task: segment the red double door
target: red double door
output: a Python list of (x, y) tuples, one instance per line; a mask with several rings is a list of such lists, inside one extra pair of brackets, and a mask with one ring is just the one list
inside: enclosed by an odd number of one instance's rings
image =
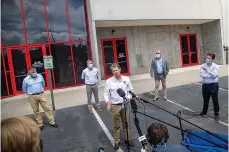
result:
[(197, 38), (196, 34), (180, 34), (180, 41), (181, 53), (182, 67), (197, 65), (199, 64), (198, 53), (198, 47)]
[(104, 72), (105, 78), (108, 78), (112, 76), (113, 75), (111, 70), (110, 69), (111, 64), (116, 63), (117, 63), (120, 65), (121, 69), (121, 73), (124, 75), (130, 75), (129, 60), (127, 46), (127, 42), (126, 38), (107, 38), (101, 40), (101, 44), (103, 60)]
[(13, 93), (14, 95), (23, 93), (22, 88), (22, 83), (25, 77), (27, 76), (29, 67), (33, 66), (36, 67), (38, 73), (42, 75), (44, 78), (46, 82), (46, 88), (44, 89), (48, 89), (49, 88), (48, 77), (48, 71), (44, 69), (43, 60), (43, 56), (47, 55), (46, 54), (46, 47), (41, 45), (37, 45), (35, 46), (19, 47), (15, 47), (7, 48), (7, 54), (8, 58), (9, 66), (11, 72), (10, 76), (11, 80)]

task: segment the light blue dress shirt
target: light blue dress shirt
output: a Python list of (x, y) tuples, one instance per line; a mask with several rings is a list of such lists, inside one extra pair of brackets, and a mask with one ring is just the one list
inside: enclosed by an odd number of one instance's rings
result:
[(163, 65), (162, 58), (158, 58), (160, 59), (156, 59), (157, 73), (158, 74), (163, 74)]
[(86, 85), (87, 84), (92, 85), (98, 83), (98, 69), (93, 67), (92, 69), (87, 68), (83, 70), (81, 77), (81, 79), (84, 79)]
[(45, 83), (43, 76), (39, 74), (38, 73), (36, 78), (35, 76), (34, 78), (29, 75), (23, 80), (22, 88), (24, 93), (31, 95), (31, 94), (35, 94), (40, 93), (44, 91)]
[[(212, 83), (214, 83), (218, 82), (218, 78), (219, 66), (217, 64), (213, 63), (211, 64), (213, 65), (209, 66), (205, 63), (201, 65), (200, 71), (200, 75), (203, 79), (203, 83), (207, 84)], [(207, 70), (206, 72), (203, 68), (204, 66)]]

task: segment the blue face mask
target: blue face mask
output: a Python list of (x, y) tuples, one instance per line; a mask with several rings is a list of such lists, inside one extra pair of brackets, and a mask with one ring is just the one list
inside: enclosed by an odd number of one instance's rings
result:
[(207, 58), (206, 61), (207, 64), (211, 64), (212, 62), (212, 60)]
[(37, 77), (37, 73), (32, 73), (32, 77)]

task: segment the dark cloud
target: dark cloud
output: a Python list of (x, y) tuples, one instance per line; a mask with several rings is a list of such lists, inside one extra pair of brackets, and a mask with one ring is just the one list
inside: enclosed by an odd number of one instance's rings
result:
[[(24, 42), (23, 37), (24, 37), (22, 25), (21, 20), (20, 8), (20, 4), (18, 0), (2, 0), (2, 40), (3, 44), (12, 45), (20, 44)], [(44, 13), (44, 9), (43, 0), (23, 0), (23, 5), (24, 11), (25, 21), (27, 32), (27, 39), (29, 43), (40, 43), (47, 42), (47, 33), (45, 24)], [(61, 0), (47, 0), (47, 7), (46, 7), (48, 15), (49, 32), (52, 32), (52, 37), (54, 37), (55, 41), (69, 41), (68, 34), (68, 28), (66, 16), (66, 7), (65, 1)], [(69, 0), (68, 2), (71, 30), (73, 40), (74, 39), (86, 39), (87, 32), (86, 31), (85, 15), (84, 10), (83, 0), (79, 0), (77, 1), (73, 0)]]

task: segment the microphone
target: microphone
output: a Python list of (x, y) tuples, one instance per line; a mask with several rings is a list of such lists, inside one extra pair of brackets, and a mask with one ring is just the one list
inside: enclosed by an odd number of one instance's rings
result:
[(116, 91), (120, 97), (126, 98), (125, 97), (125, 92), (120, 88), (118, 89), (116, 90), (118, 91)]

